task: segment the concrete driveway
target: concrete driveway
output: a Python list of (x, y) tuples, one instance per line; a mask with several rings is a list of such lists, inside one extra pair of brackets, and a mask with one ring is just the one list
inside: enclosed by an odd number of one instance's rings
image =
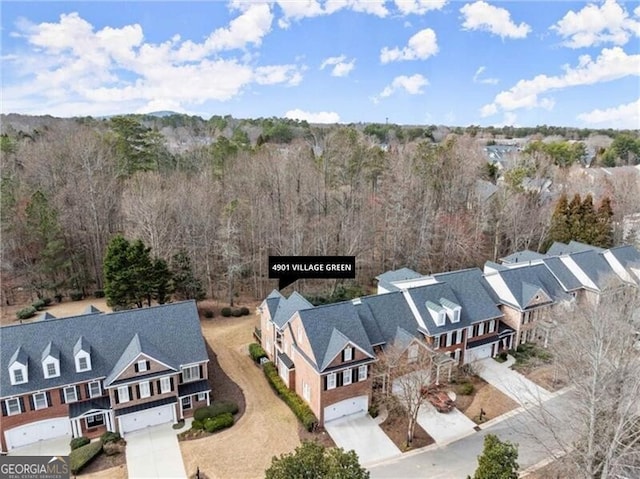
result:
[(40, 441), (11, 450), (7, 455), (14, 456), (68, 456), (70, 452), (70, 442), (72, 438), (69, 434), (58, 438)]
[(477, 367), (475, 368), (479, 376), (493, 386), (520, 404), (521, 406), (528, 407), (539, 404), (550, 399), (552, 394), (509, 367), (514, 361), (508, 361), (504, 363), (500, 363), (491, 358), (487, 358), (476, 362)]
[(145, 478), (179, 479), (186, 478), (185, 468), (177, 438), (177, 431), (173, 429), (171, 424), (165, 424), (151, 427), (126, 434), (123, 438), (127, 441), (126, 454), (128, 477), (132, 479)]
[(401, 452), (379, 426), (373, 418), (365, 413), (335, 420), (325, 423), (324, 428), (330, 435), (338, 447), (342, 447), (345, 451), (354, 450), (358, 456), (360, 464), (364, 465), (389, 459), (401, 455)]
[(448, 413), (439, 413), (432, 404), (425, 402), (420, 408), (418, 415), (417, 422), (435, 441), (439, 445), (444, 445), (475, 432), (474, 428), (476, 424), (457, 409), (454, 409)]

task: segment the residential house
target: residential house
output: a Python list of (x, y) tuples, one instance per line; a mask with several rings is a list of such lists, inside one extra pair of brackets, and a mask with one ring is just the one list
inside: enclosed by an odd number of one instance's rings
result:
[(0, 331), (2, 348), (0, 354), (0, 403), (2, 410), (0, 429), (1, 452), (5, 453), (15, 448), (42, 440), (60, 437), (98, 436), (107, 431), (116, 431), (123, 434), (149, 426), (172, 422), (191, 416), (195, 408), (209, 404), (211, 391), (208, 380), (207, 366), (209, 359), (201, 331), (195, 302), (191, 301), (105, 314), (96, 310), (79, 316), (56, 319), (50, 316), (45, 320), (3, 327)]

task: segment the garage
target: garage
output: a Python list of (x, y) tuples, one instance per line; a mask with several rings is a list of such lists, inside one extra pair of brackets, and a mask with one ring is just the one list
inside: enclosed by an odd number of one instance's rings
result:
[(9, 450), (31, 444), (43, 440), (53, 439), (67, 435), (71, 438), (71, 424), (68, 418), (64, 418), (49, 419), (14, 428), (6, 431), (5, 435), (7, 446)]
[(324, 412), (324, 422), (326, 422), (350, 415), (362, 412), (366, 412), (368, 409), (368, 395), (351, 398), (341, 401), (325, 407)]
[(174, 422), (174, 416), (175, 408), (173, 404), (170, 404), (162, 406), (138, 411), (134, 413), (121, 415), (119, 418), (120, 432), (123, 434), (148, 427), (162, 424), (170, 422)]
[(493, 344), (486, 345), (470, 349), (466, 351), (465, 363), (473, 362), (478, 360), (492, 357)]

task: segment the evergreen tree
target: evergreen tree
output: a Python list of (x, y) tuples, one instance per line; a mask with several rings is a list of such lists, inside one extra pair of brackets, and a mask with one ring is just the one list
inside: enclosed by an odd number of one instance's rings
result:
[[(153, 271), (152, 275), (153, 281), (154, 299), (160, 304), (166, 303), (169, 295), (172, 275), (166, 262), (162, 259), (156, 258), (152, 266)], [(151, 297), (148, 297), (148, 305), (151, 306)]]
[(128, 254), (130, 242), (120, 235), (116, 235), (110, 242), (107, 248), (103, 264), (104, 288), (107, 304), (112, 307), (123, 308), (130, 307), (131, 303), (130, 292), (133, 287), (132, 275), (129, 267)]
[(582, 200), (580, 195), (576, 193), (571, 201), (568, 206), (569, 210), (569, 218), (571, 235), (571, 239), (575, 240), (580, 237), (583, 225), (581, 220), (582, 204)]
[(551, 241), (558, 241), (564, 243), (568, 243), (571, 239), (571, 228), (570, 213), (568, 199), (566, 194), (562, 194), (557, 203), (552, 218), (549, 235)]
[(517, 446), (509, 442), (503, 442), (496, 436), (492, 434), (488, 434), (484, 440), (484, 446), (483, 453), (478, 458), (478, 466), (472, 479), (518, 479), (518, 472), (519, 466), (517, 462), (518, 454)]
[(597, 220), (595, 239), (593, 245), (605, 248), (613, 247), (613, 210), (611, 205), (611, 201), (609, 197), (604, 197), (601, 202), (596, 214)]
[(195, 276), (190, 258), (186, 251), (182, 249), (172, 257), (171, 265), (172, 279), (172, 289), (177, 299), (184, 300), (190, 299), (203, 300), (205, 295), (202, 282)]
[(591, 194), (588, 194), (583, 200), (580, 206), (579, 219), (579, 231), (576, 232), (575, 240), (588, 244), (594, 245), (595, 239), (597, 232), (597, 221), (596, 212), (593, 203), (593, 198)]

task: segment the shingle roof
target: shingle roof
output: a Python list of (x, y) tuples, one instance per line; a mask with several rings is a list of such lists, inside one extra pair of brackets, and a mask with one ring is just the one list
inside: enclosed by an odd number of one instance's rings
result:
[(298, 311), (313, 308), (313, 305), (307, 301), (304, 297), (297, 292), (294, 291), (288, 298), (282, 297), (278, 302), (275, 314), (272, 315), (272, 320), (280, 330), (282, 329), (291, 318), (296, 311)]
[(627, 271), (631, 275), (636, 277), (639, 282), (640, 280), (640, 252), (631, 245), (625, 245), (623, 246), (616, 247), (608, 249), (610, 252)]
[(86, 413), (93, 410), (105, 410), (110, 409), (110, 401), (109, 397), (99, 397), (101, 398), (96, 398), (89, 401), (82, 401), (69, 404), (69, 418), (75, 418), (81, 416)]
[(392, 343), (396, 336), (398, 327), (415, 336), (419, 335), (419, 326), (411, 310), (404, 297), (402, 292), (398, 291), (385, 294), (369, 296), (362, 298), (362, 303), (368, 307), (374, 320), (380, 334), (374, 344), (387, 343)]
[(90, 346), (87, 340), (82, 336), (80, 336), (80, 337), (74, 346), (73, 350), (74, 356), (79, 352), (81, 351), (90, 352)]
[(600, 290), (616, 286), (621, 283), (621, 279), (615, 272), (604, 257), (603, 254), (593, 250), (585, 251), (571, 254), (570, 257)]
[(84, 311), (83, 314), (95, 314), (102, 313), (102, 311), (97, 308), (93, 305), (89, 305)]
[(60, 357), (60, 351), (58, 347), (53, 344), (54, 343), (50, 341), (47, 345), (43, 351), (41, 356), (41, 360), (44, 361), (47, 357), (51, 356), (52, 358), (59, 359)]
[(191, 382), (184, 384), (178, 385), (178, 394), (180, 397), (194, 394), (199, 393), (211, 391), (211, 388), (208, 381), (206, 379), (198, 381)]
[(283, 297), (278, 291), (274, 289), (267, 297), (265, 301), (266, 301), (267, 307), (271, 318), (273, 318), (279, 302)]
[(500, 275), (504, 282), (516, 301), (515, 306), (521, 309), (526, 309), (537, 293), (541, 291), (553, 301), (564, 300), (571, 298), (566, 293), (562, 286), (548, 268), (543, 264), (537, 264), (516, 268), (514, 268), (496, 273)]
[(381, 286), (388, 291), (396, 291), (400, 289), (392, 283), (394, 282), (413, 279), (417, 279), (422, 277), (422, 275), (413, 270), (405, 267), (395, 270), (388, 271), (375, 277), (378, 281), (378, 285)]
[(177, 402), (177, 396), (172, 396), (170, 397), (150, 402), (141, 403), (133, 406), (128, 407), (115, 410), (115, 416), (117, 417), (123, 415), (141, 411)]
[(598, 247), (593, 246), (583, 243), (572, 240), (567, 244), (559, 242), (554, 242), (547, 252), (547, 256), (559, 256), (568, 254), (581, 252), (588, 251), (595, 251), (599, 252), (604, 250)]
[(528, 262), (545, 258), (547, 257), (547, 255), (540, 253), (528, 250), (523, 250), (525, 251), (516, 252), (503, 258), (500, 258), (500, 262), (508, 264)]
[(53, 319), (56, 319), (56, 317), (50, 313), (48, 312), (44, 312), (36, 319), (39, 321), (45, 321)]
[[(84, 315), (41, 322), (33, 322), (3, 327), (0, 331), (3, 346), (0, 350), (0, 398), (108, 376), (136, 333), (145, 341), (160, 346), (164, 357), (171, 357), (177, 365), (181, 365), (208, 360), (208, 356), (202, 336), (195, 302), (189, 301), (147, 308), (103, 314)], [(28, 382), (20, 385), (11, 385), (7, 369), (15, 352), (19, 346), (28, 358)], [(41, 361), (42, 354), (50, 341), (55, 344), (60, 353), (60, 377), (45, 379)], [(92, 370), (76, 374), (73, 348), (82, 335), (91, 345), (91, 360)]]
[(556, 257), (543, 259), (543, 262), (560, 283), (561, 283), (566, 291), (573, 291), (581, 288), (582, 286), (580, 282), (560, 259)]
[[(23, 347), (19, 346), (15, 351), (13, 355), (10, 358), (8, 362), (8, 366), (16, 362), (23, 365), (27, 365), (28, 363), (28, 356)], [(9, 348), (4, 348), (7, 349)]]

